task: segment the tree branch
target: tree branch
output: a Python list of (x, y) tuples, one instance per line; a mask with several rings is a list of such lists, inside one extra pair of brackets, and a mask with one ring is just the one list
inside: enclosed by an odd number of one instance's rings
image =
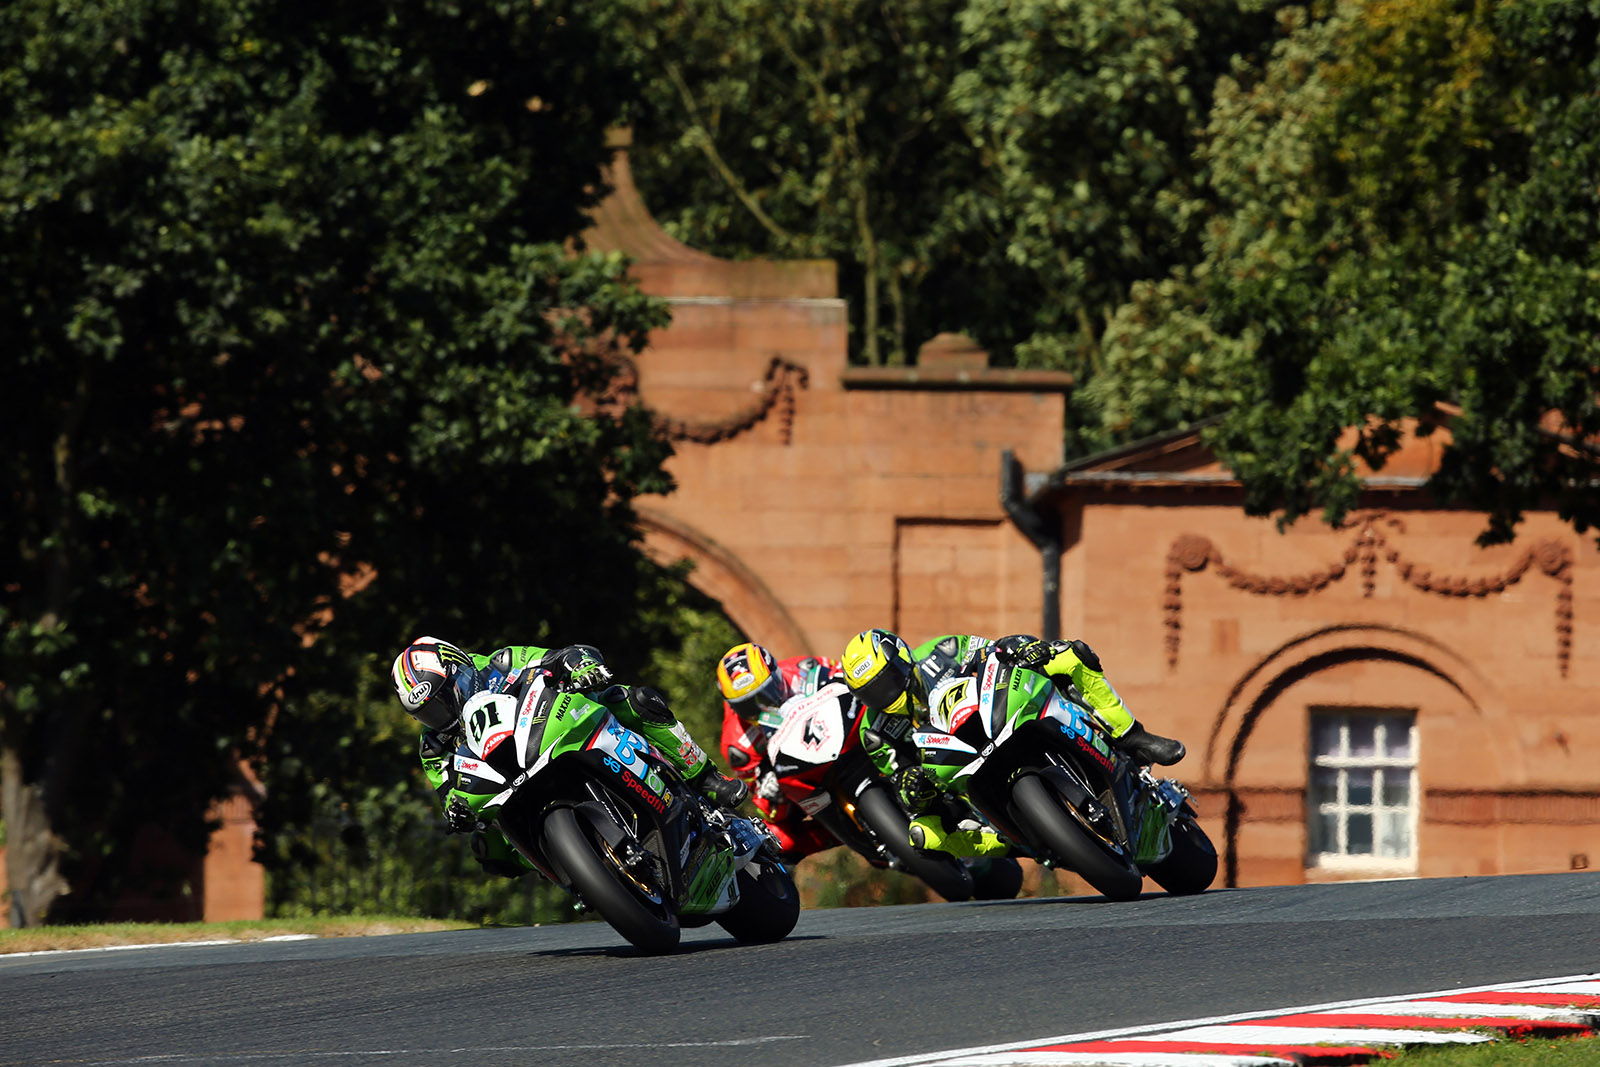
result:
[(781, 242), (787, 245), (799, 244), (799, 239), (774, 221), (760, 206), (727, 164), (718, 151), (710, 131), (698, 116), (698, 108), (677, 64), (669, 62), (665, 69), (683, 101), (693, 127), (700, 133), (699, 146), (714, 169), (736, 197), (759, 223)]

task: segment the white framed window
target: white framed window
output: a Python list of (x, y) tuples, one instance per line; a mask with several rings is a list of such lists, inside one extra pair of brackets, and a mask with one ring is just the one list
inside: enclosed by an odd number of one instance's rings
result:
[(1415, 710), (1363, 708), (1312, 708), (1310, 718), (1309, 780), (1307, 789), (1309, 864), (1315, 867), (1407, 870), (1416, 868), (1418, 809), (1416, 722)]

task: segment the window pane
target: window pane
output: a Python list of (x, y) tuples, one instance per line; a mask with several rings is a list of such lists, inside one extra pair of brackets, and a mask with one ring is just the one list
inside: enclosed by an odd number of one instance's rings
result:
[(1412, 745), (1413, 723), (1408, 719), (1393, 718), (1386, 721), (1386, 754), (1392, 759), (1412, 759)]
[(1336, 756), (1341, 754), (1340, 739), (1341, 720), (1336, 716), (1317, 715), (1312, 718), (1312, 756)]
[(1363, 813), (1352, 813), (1348, 816), (1347, 827), (1347, 854), (1358, 855), (1370, 855), (1373, 851), (1373, 832), (1372, 815)]
[(1373, 788), (1374, 772), (1369, 769), (1352, 769), (1347, 772), (1347, 803), (1351, 805), (1371, 805), (1373, 801)]
[(1377, 720), (1369, 716), (1352, 716), (1349, 721), (1349, 755), (1353, 757), (1370, 757), (1376, 755), (1376, 734)]
[[(1306, 770), (1306, 807), (1308, 851), (1315, 864), (1333, 862), (1330, 858), (1404, 863), (1415, 860), (1418, 789), (1416, 782), (1416, 748), (1418, 741), (1414, 715), (1398, 707), (1357, 710), (1309, 709), (1309, 758)], [(1345, 868), (1360, 870), (1366, 863), (1344, 863)]]
[(1382, 772), (1381, 803), (1386, 806), (1397, 807), (1409, 806), (1411, 793), (1410, 784), (1411, 773), (1407, 770), (1399, 769), (1390, 769)]
[(1339, 851), (1337, 839), (1337, 816), (1333, 813), (1313, 812), (1310, 822), (1311, 852), (1316, 853), (1335, 853)]
[(1378, 855), (1390, 858), (1407, 858), (1412, 854), (1410, 813), (1402, 811), (1381, 813), (1379, 817), (1380, 837), (1378, 851)]
[(1314, 810), (1321, 806), (1337, 803), (1338, 797), (1338, 783), (1339, 771), (1330, 768), (1316, 767), (1312, 769), (1310, 787), (1310, 802)]

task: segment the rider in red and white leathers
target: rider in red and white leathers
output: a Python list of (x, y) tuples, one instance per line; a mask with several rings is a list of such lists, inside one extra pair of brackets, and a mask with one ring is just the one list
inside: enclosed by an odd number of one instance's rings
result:
[(733, 775), (751, 786), (751, 797), (780, 846), (783, 861), (792, 864), (809, 855), (836, 846), (840, 843), (801, 809), (783, 797), (767, 753), (767, 742), (779, 723), (778, 710), (791, 697), (811, 695), (840, 673), (836, 660), (804, 655), (778, 661), (766, 648), (749, 642), (732, 647), (720, 660), (715, 673), (723, 699), (722, 749)]

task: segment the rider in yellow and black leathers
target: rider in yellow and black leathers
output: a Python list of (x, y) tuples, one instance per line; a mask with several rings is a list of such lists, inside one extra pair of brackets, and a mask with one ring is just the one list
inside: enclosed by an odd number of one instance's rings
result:
[(1046, 641), (1021, 633), (991, 642), (973, 635), (947, 635), (931, 640), (913, 652), (900, 637), (886, 630), (867, 630), (851, 639), (842, 658), (844, 680), (866, 709), (860, 724), (862, 743), (879, 771), (893, 778), (909, 811), (913, 814), (913, 843), (961, 855), (994, 854), (1003, 848), (994, 832), (978, 828), (950, 828), (936, 815), (924, 815), (939, 796), (931, 778), (921, 770), (918, 750), (906, 739), (912, 726), (927, 721), (929, 693), (939, 682), (975, 671), (991, 651), (1003, 662), (1035, 670), (1062, 685), (1072, 685), (1111, 734), (1113, 742), (1138, 761), (1148, 764), (1170, 765), (1184, 758), (1183, 743), (1148, 732), (1139, 724), (1103, 672), (1099, 658), (1084, 641)]

